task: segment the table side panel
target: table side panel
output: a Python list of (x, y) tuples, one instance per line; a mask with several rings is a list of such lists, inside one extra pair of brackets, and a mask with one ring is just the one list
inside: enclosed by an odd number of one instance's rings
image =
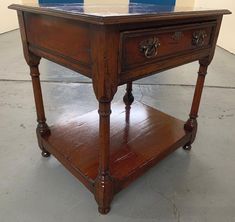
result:
[(24, 16), (27, 39), (29, 45), (29, 49), (40, 56), (44, 57), (57, 63), (63, 65), (76, 71), (80, 71), (87, 76), (91, 76), (90, 69), (91, 69), (90, 46), (89, 30), (89, 26), (85, 23), (51, 16), (41, 15), (30, 13), (25, 13)]

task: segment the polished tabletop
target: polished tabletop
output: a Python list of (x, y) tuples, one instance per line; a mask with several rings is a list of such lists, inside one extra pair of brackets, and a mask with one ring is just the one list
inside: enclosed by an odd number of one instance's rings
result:
[[(86, 17), (96, 19), (101, 19), (97, 22), (107, 21), (113, 18), (120, 19), (121, 23), (123, 18), (132, 18), (136, 17), (141, 18), (152, 17), (150, 18), (156, 17), (155, 18), (167, 16), (188, 15), (202, 15), (223, 14), (227, 14), (231, 13), (227, 10), (222, 9), (208, 9), (188, 7), (177, 7), (173, 5), (162, 5), (142, 3), (131, 3), (127, 2), (117, 3), (108, 4), (101, 1), (97, 4), (89, 3), (89, 1), (85, 3), (49, 4), (21, 4), (23, 5), (15, 4), (8, 7), (14, 9), (33, 12), (45, 14), (68, 15), (73, 16), (82, 17)], [(114, 22), (118, 24), (118, 21)]]
[(104, 17), (111, 16), (132, 15), (137, 14), (154, 14), (168, 12), (173, 12), (177, 10), (174, 6), (175, 5), (166, 5), (146, 4), (140, 3), (118, 4), (90, 4), (77, 3), (73, 4), (40, 4), (40, 6), (38, 7), (52, 9), (62, 11), (76, 14), (80, 14), (82, 13), (84, 14), (95, 15)]

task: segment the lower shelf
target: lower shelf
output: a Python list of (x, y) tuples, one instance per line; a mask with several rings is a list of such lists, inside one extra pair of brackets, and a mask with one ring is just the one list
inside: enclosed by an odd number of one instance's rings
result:
[[(184, 130), (184, 122), (161, 112), (148, 106), (138, 102), (134, 102), (129, 112), (125, 110), (125, 105), (122, 103), (112, 104), (111, 124), (110, 167), (110, 172), (115, 181), (115, 188), (116, 192), (123, 188), (149, 168), (165, 157), (168, 154), (189, 141), (189, 137)], [(93, 192), (93, 184), (98, 172), (99, 116), (97, 110), (78, 117), (62, 120), (57, 124), (51, 127), (50, 126), (51, 134), (42, 138), (43, 145), (50, 152), (66, 167)]]

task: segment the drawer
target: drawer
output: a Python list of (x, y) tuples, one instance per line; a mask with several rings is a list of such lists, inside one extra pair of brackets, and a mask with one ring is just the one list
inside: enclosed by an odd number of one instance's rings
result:
[(208, 22), (204, 23), (197, 23), (186, 25), (166, 27), (152, 29), (132, 31), (126, 31), (121, 34), (121, 44), (120, 48), (121, 52), (120, 65), (121, 63), (121, 72), (140, 66), (150, 63), (154, 63), (158, 60), (164, 59), (192, 52), (194, 50), (201, 50), (210, 47), (214, 28), (217, 24), (214, 22)]

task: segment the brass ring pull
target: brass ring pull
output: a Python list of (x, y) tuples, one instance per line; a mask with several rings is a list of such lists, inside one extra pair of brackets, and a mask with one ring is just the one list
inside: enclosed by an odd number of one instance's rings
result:
[(156, 37), (152, 37), (154, 38), (150, 38), (145, 40), (140, 43), (140, 50), (143, 54), (144, 52), (144, 56), (149, 59), (152, 58), (156, 57), (158, 53), (158, 49), (160, 45), (160, 42), (158, 38)]
[(200, 31), (195, 31), (193, 34), (192, 41), (192, 45), (197, 46), (203, 46), (205, 42), (205, 37), (206, 39), (207, 35), (206, 31), (202, 30), (198, 30)]

